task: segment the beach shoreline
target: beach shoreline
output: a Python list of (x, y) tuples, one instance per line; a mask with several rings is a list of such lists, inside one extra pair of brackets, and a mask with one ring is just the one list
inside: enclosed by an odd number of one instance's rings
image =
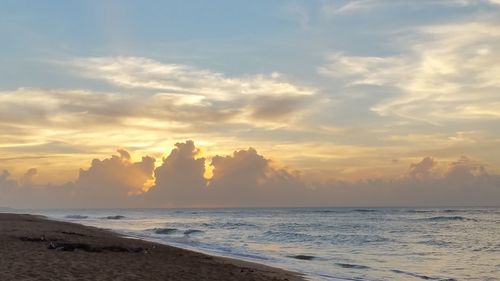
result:
[(134, 238), (124, 237), (112, 231), (74, 223), (52, 220), (42, 216), (23, 214), (0, 213), (0, 280), (163, 280), (275, 280), (300, 281), (305, 280), (300, 274), (273, 267), (241, 260), (210, 255), (172, 246)]

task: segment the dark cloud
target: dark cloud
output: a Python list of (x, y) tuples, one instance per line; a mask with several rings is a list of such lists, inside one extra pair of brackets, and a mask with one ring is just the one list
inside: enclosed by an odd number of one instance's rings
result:
[(123, 149), (119, 149), (116, 151), (120, 154), (120, 158), (126, 161), (130, 161), (131, 157), (129, 152)]
[(213, 177), (211, 181), (211, 185), (233, 186), (237, 186), (242, 184), (254, 186), (259, 185), (259, 181), (262, 181), (265, 177), (266, 170), (268, 169), (268, 161), (263, 156), (259, 155), (255, 149), (250, 148), (246, 150), (235, 151), (232, 156), (216, 156), (212, 159), (213, 173)]
[(445, 174), (445, 177), (450, 180), (457, 182), (466, 183), (470, 183), (475, 181), (487, 179), (489, 175), (484, 166), (464, 156), (463, 156), (456, 161), (455, 161), (450, 164)]
[[(206, 158), (198, 157), (199, 151), (191, 140), (184, 143), (178, 143), (167, 158), (163, 159), (163, 164), (155, 170), (156, 184), (143, 197), (146, 203), (158, 206), (203, 206), (207, 207), (234, 206), (283, 206), (290, 202), (291, 195), (298, 190), (297, 186), (302, 186), (299, 176), (282, 169), (272, 168), (271, 161), (258, 154), (256, 150), (252, 148), (236, 151), (231, 156), (213, 156), (211, 163), (213, 176), (209, 180), (204, 177), (205, 172)], [(293, 195), (295, 200), (298, 196)]]
[(416, 163), (412, 163), (410, 166), (408, 174), (412, 177), (415, 178), (421, 178), (419, 179), (428, 178), (431, 174), (433, 170), (433, 169), (437, 164), (437, 162), (431, 157), (424, 157), (420, 162)]
[(11, 154), (37, 154), (35, 153), (42, 154), (70, 154), (79, 153), (83, 152), (81, 148), (76, 145), (72, 145), (68, 143), (60, 141), (50, 141), (50, 142), (28, 145), (19, 144), (10, 146), (5, 148), (0, 148), (2, 150), (10, 153)]
[(17, 182), (14, 180), (10, 179), (10, 172), (4, 169), (0, 175), (0, 191), (5, 191), (5, 190), (9, 191), (14, 188), (17, 187)]
[(262, 120), (276, 122), (277, 120), (281, 121), (285, 121), (289, 120), (293, 117), (295, 117), (307, 107), (314, 99), (310, 96), (273, 96), (271, 97), (260, 97), (252, 102), (250, 108), (252, 118), (256, 120)]
[(496, 206), (500, 204), (500, 175), (488, 173), (482, 165), (465, 157), (460, 158), (450, 164), (444, 171), (439, 167), (439, 163), (433, 157), (425, 157), (420, 162), (410, 164), (408, 174), (399, 178), (389, 179), (375, 179), (353, 182), (335, 182), (319, 185), (313, 196), (311, 203), (320, 205), (351, 206), (481, 206)]
[(191, 140), (177, 144), (158, 168), (154, 168), (154, 158), (144, 156), (141, 161), (133, 162), (129, 153), (125, 150), (118, 150), (119, 155), (114, 155), (103, 160), (94, 159), (88, 169), (82, 169), (76, 181), (61, 185), (35, 185), (32, 178), (38, 173), (36, 169), (29, 169), (18, 183), (11, 179), (8, 171), (3, 171), (0, 175), (0, 204), (15, 207), (243, 207), (288, 206), (431, 206), (454, 205), (500, 205), (500, 175), (488, 172), (484, 165), (463, 156), (445, 167), (432, 157), (426, 157), (419, 161), (410, 165), (407, 174), (395, 179), (374, 179), (352, 182), (335, 181), (324, 183), (306, 182), (301, 173), (278, 167), (270, 160), (261, 155), (253, 148), (235, 151), (232, 155), (212, 157), (211, 162), (213, 176), (209, 180), (204, 177), (207, 160), (200, 156), (200, 151)]
[(295, 174), (283, 169), (275, 168), (270, 160), (259, 154), (252, 148), (245, 150), (236, 151), (230, 156), (217, 156), (213, 158), (211, 164), (213, 167), (213, 176), (209, 182), (209, 186), (216, 205), (223, 206), (244, 206), (249, 207), (254, 206), (288, 206), (300, 204), (299, 193), (303, 191), (302, 195), (307, 192), (299, 174)]
[(6, 206), (24, 208), (53, 208), (57, 207), (66, 208), (73, 207), (71, 199), (72, 185), (68, 184), (59, 185), (55, 186), (51, 185), (37, 185), (33, 183), (33, 178), (38, 172), (36, 168), (31, 168), (24, 174), (18, 182), (10, 178), (10, 174), (8, 171), (4, 170), (0, 177), (0, 206)]
[(29, 186), (32, 185), (33, 179), (33, 177), (37, 175), (38, 171), (36, 168), (31, 168), (21, 177), (20, 182), (21, 184), (25, 186)]
[(85, 202), (95, 205), (109, 206), (110, 205), (117, 206), (124, 205), (129, 201), (131, 196), (142, 193), (146, 183), (153, 178), (154, 165), (155, 159), (151, 157), (143, 157), (140, 162), (131, 162), (130, 154), (124, 150), (118, 150), (120, 156), (113, 156), (104, 160), (94, 159), (91, 164), (90, 168), (86, 170), (80, 169), (79, 177), (75, 182), (75, 188), (77, 193), (77, 197), (83, 197)]
[(191, 206), (200, 204), (203, 200), (206, 190), (206, 179), (204, 178), (205, 168), (205, 158), (196, 158), (199, 153), (192, 140), (184, 143), (177, 143), (171, 152), (168, 157), (164, 158), (162, 165), (155, 170), (155, 185), (144, 195), (145, 200), (160, 206)]

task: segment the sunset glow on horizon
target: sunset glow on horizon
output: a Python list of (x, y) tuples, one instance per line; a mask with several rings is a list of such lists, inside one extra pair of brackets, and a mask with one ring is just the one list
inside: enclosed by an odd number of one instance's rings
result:
[(0, 173), (0, 206), (25, 207), (186, 207), (339, 206), (395, 206), (500, 205), (500, 2), (496, 0), (390, 1), (379, 0), (317, 1), (214, 1), (188, 1), (184, 7), (168, 1), (152, 1), (145, 4), (135, 1), (90, 1), (54, 3), (3, 1), (0, 10)]

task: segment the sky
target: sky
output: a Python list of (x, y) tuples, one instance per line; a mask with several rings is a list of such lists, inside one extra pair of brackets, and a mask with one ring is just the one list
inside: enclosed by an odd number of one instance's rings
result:
[(304, 206), (407, 206), (500, 205), (500, 0), (407, 0), (219, 1), (46, 1), (2, 0), (0, 6), (0, 206), (29, 207), (223, 207)]

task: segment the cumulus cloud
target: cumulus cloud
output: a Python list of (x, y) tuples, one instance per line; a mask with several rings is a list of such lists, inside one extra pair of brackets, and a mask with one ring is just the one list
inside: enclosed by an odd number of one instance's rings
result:
[(217, 156), (213, 158), (211, 164), (213, 167), (213, 176), (210, 182), (211, 190), (214, 190), (220, 198), (232, 205), (237, 206), (245, 203), (252, 202), (258, 203), (262, 200), (261, 196), (266, 180), (266, 174), (269, 169), (268, 160), (258, 154), (255, 149), (250, 148), (246, 150), (235, 151), (232, 156)]
[(330, 64), (317, 68), (320, 74), (335, 78), (346, 86), (365, 85), (379, 86), (396, 93), (396, 97), (392, 97), (373, 106), (372, 110), (383, 116), (397, 116), (437, 124), (458, 120), (498, 120), (500, 116), (500, 101), (497, 94), (500, 88), (497, 78), (500, 74), (500, 55), (498, 51), (500, 47), (500, 33), (497, 22), (472, 22), (466, 23), (422, 27), (416, 30), (418, 38), (408, 48), (407, 52), (401, 55), (384, 57), (364, 56), (352, 56), (341, 53), (336, 53), (329, 56)]
[(4, 169), (0, 175), (0, 190), (3, 191), (8, 191), (12, 189), (13, 188), (17, 187), (17, 183), (15, 180), (11, 179), (10, 178), (10, 172)]
[(468, 183), (472, 183), (486, 179), (489, 175), (484, 166), (464, 156), (451, 163), (448, 168), (445, 175), (446, 178), (456, 182), (462, 183), (466, 182)]
[(73, 181), (64, 184), (54, 185), (49, 184), (45, 185), (34, 183), (33, 178), (39, 171), (34, 168), (30, 169), (19, 179), (19, 183), (9, 178), (9, 171), (4, 171), (0, 178), (0, 204), (26, 208), (52, 208), (56, 207), (73, 208), (94, 208), (132, 207), (138, 204), (134, 198), (137, 194), (142, 194), (152, 184), (155, 158), (146, 156), (137, 162), (133, 162), (130, 155), (126, 150), (120, 149), (117, 154), (102, 160), (96, 159), (92, 160), (90, 167), (86, 169), (80, 169), (78, 178)]
[[(155, 185), (140, 197), (144, 204), (162, 207), (226, 207), (287, 206), (298, 205), (304, 197), (303, 193), (305, 186), (301, 179), (300, 174), (291, 172), (286, 169), (274, 167), (272, 161), (259, 154), (254, 148), (235, 151), (232, 155), (224, 156), (213, 156), (209, 164), (205, 157), (200, 157), (200, 152), (191, 140), (184, 143), (177, 143), (169, 155), (163, 159), (163, 164), (155, 169)], [(209, 179), (205, 177), (207, 164), (211, 166), (212, 175)]]
[(171, 153), (163, 160), (163, 164), (155, 170), (156, 183), (143, 197), (145, 201), (158, 206), (178, 206), (231, 207), (244, 206), (248, 207), (263, 206), (289, 206), (291, 202), (298, 202), (299, 197), (294, 194), (303, 184), (299, 176), (284, 169), (279, 169), (273, 166), (271, 160), (265, 158), (252, 148), (236, 151), (232, 155), (224, 156), (216, 156), (211, 159), (210, 164), (213, 173), (209, 179), (205, 178), (205, 168), (208, 163), (206, 159), (199, 156), (199, 150), (191, 140), (184, 143), (177, 143)]
[(390, 179), (370, 179), (350, 182), (342, 181), (334, 181), (318, 185), (314, 193), (309, 193), (315, 205), (338, 206), (427, 206), (431, 207), (448, 206), (497, 206), (500, 202), (500, 174), (488, 174), (484, 168), (475, 162), (463, 157), (456, 161), (451, 163), (444, 170), (441, 163), (430, 157), (424, 157), (421, 161), (411, 164), (406, 175)]
[(300, 174), (283, 169), (278, 168), (273, 165), (272, 161), (259, 154), (254, 148), (236, 151), (232, 155), (226, 156), (217, 156), (212, 158), (213, 176), (210, 180), (209, 185), (219, 199), (219, 204), (226, 202), (234, 206), (288, 206), (299, 203), (297, 191), (300, 189), (305, 192), (305, 185), (302, 181)]
[(406, 174), (399, 177), (382, 179), (375, 178), (355, 181), (334, 181), (320, 182), (313, 180), (308, 182), (300, 173), (274, 167), (271, 161), (260, 155), (253, 149), (235, 151), (233, 155), (216, 157), (211, 161), (214, 168), (213, 177), (209, 183), (209, 187), (213, 188), (219, 199), (223, 198), (224, 206), (231, 206), (431, 206), (454, 205), (495, 205), (500, 203), (500, 175), (488, 173), (483, 165), (464, 157), (448, 164), (438, 161), (432, 157), (425, 157), (421, 160), (410, 165)]
[(37, 175), (38, 171), (36, 168), (31, 168), (21, 177), (20, 182), (23, 185), (28, 186), (33, 184), (33, 177)]
[(149, 156), (143, 157), (141, 161), (132, 163), (130, 155), (127, 151), (121, 149), (118, 156), (114, 155), (110, 158), (102, 160), (94, 159), (88, 169), (81, 169), (78, 178), (74, 183), (75, 197), (90, 205), (95, 207), (127, 205), (131, 196), (143, 193), (146, 190), (153, 179), (153, 175), (155, 159)]
[(268, 161), (263, 156), (259, 155), (255, 149), (250, 148), (246, 150), (235, 151), (232, 156), (217, 156), (212, 159), (212, 165), (214, 168), (213, 173), (212, 184), (218, 184), (225, 181), (228, 183), (221, 185), (236, 186), (241, 183), (257, 186), (261, 180), (265, 178), (266, 171), (268, 168)]
[(411, 164), (408, 173), (410, 177), (424, 179), (429, 177), (437, 163), (432, 157), (424, 157), (420, 162)]
[(149, 190), (145, 196), (146, 201), (148, 201), (159, 206), (195, 206), (198, 204), (202, 204), (206, 194), (206, 179), (204, 178), (205, 168), (205, 158), (197, 158), (199, 151), (195, 146), (193, 141), (187, 141), (184, 143), (176, 143), (175, 147), (167, 157), (163, 159), (163, 163), (155, 171), (155, 185)]
[[(146, 156), (141, 161), (133, 162), (130, 153), (125, 150), (119, 150), (118, 154), (102, 160), (94, 159), (89, 168), (81, 170), (78, 179), (63, 185), (37, 185), (26, 179), (22, 185), (10, 178), (9, 172), (5, 171), (0, 175), (0, 204), (15, 207), (243, 207), (290, 206), (430, 206), (453, 205), (500, 205), (500, 175), (488, 171), (484, 165), (466, 157), (450, 162), (440, 162), (432, 157), (425, 157), (420, 161), (410, 164), (406, 175), (390, 179), (371, 179), (355, 181), (335, 181), (320, 182), (306, 179), (301, 172), (294, 172), (285, 168), (279, 168), (269, 159), (260, 154), (253, 148), (235, 151), (232, 155), (212, 157), (209, 164), (192, 141), (178, 143), (158, 168), (154, 168), (154, 159)], [(212, 177), (205, 179), (207, 163), (212, 167)], [(33, 169), (25, 174), (30, 178), (37, 173)]]
[(35, 168), (31, 168), (17, 181), (11, 177), (9, 171), (5, 170), (0, 175), (0, 206), (6, 206), (22, 208), (53, 208), (57, 207), (66, 208), (73, 207), (70, 195), (72, 188), (71, 184), (57, 185), (38, 185), (33, 182), (33, 178), (39, 171)]

